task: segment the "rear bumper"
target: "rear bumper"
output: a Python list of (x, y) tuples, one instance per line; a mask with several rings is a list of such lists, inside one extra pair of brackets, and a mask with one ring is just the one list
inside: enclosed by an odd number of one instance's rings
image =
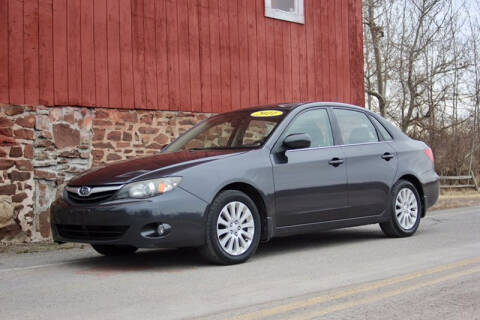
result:
[[(165, 248), (203, 245), (205, 237), (205, 229), (204, 214), (208, 203), (179, 188), (171, 192), (145, 200), (116, 200), (93, 206), (78, 205), (62, 199), (55, 200), (51, 208), (51, 223), (53, 239), (58, 242), (76, 242), (96, 244), (106, 244), (129, 245), (141, 248)], [(146, 227), (159, 223), (165, 223), (171, 226), (170, 232), (164, 236), (156, 236), (145, 232)]]
[(430, 181), (422, 184), (422, 185), (424, 196), (425, 211), (434, 205), (437, 201), (439, 197), (440, 189), (440, 184), (438, 175), (435, 174), (436, 177), (435, 177)]

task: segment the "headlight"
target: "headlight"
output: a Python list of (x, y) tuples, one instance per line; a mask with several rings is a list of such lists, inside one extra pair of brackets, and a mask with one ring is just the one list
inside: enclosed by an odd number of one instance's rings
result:
[(168, 192), (176, 188), (181, 181), (181, 177), (167, 177), (163, 178), (138, 182), (133, 183), (125, 185), (118, 193), (117, 198), (147, 198), (151, 197)]

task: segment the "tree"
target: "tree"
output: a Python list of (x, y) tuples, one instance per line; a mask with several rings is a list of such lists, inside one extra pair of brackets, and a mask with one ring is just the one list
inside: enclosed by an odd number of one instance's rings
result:
[[(457, 0), (364, 0), (365, 68), (365, 82), (367, 105), (398, 124), (402, 130), (413, 137), (426, 141), (440, 157), (436, 159), (441, 171), (453, 174), (467, 170), (468, 164), (465, 154), (480, 153), (478, 132), (479, 124), (480, 83), (479, 54), (480, 14), (470, 17), (469, 12), (476, 13)], [(480, 4), (476, 3), (476, 10), (480, 10)], [(477, 162), (473, 161), (473, 166), (479, 167)]]

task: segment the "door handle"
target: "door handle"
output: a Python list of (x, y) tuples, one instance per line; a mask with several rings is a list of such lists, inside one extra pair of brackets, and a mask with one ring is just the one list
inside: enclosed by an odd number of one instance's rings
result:
[(345, 162), (343, 161), (345, 160), (338, 158), (334, 157), (336, 158), (332, 158), (328, 163), (333, 166), (336, 167), (337, 167)]
[(390, 161), (393, 157), (394, 159), (394, 155), (388, 152), (384, 153), (381, 157), (383, 159), (387, 161)]

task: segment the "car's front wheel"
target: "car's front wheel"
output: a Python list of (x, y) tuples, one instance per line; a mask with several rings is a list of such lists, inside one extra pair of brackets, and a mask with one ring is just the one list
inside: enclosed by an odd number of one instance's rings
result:
[(408, 181), (404, 180), (400, 180), (392, 187), (392, 196), (389, 220), (380, 224), (381, 229), (387, 236), (396, 237), (407, 237), (413, 235), (416, 231), (420, 223), (422, 210), (422, 204), (419, 193), (414, 185)]
[(232, 264), (241, 263), (249, 259), (255, 252), (258, 246), (260, 238), (260, 217), (256, 205), (245, 193), (235, 190), (227, 190), (220, 193), (211, 204), (207, 213), (206, 232), (206, 242), (200, 251), (203, 256), (211, 262), (218, 264)]
[(108, 256), (120, 256), (129, 255), (135, 253), (137, 250), (137, 248), (132, 246), (124, 245), (96, 245), (92, 244), (93, 249), (97, 252), (103, 255)]

